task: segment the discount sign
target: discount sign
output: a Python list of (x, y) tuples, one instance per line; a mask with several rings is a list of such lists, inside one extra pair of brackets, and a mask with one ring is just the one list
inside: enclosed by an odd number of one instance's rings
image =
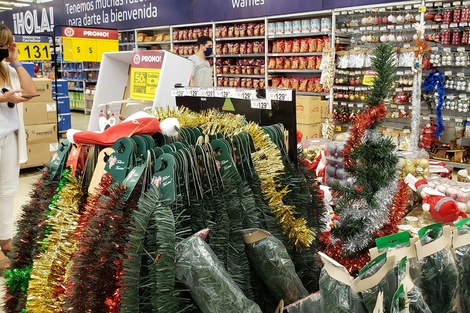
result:
[(15, 42), (17, 43), (18, 51), (18, 59), (21, 61), (47, 61), (51, 60), (51, 54), (49, 41), (49, 37), (45, 36), (15, 36)]
[(100, 62), (104, 52), (113, 52), (119, 50), (118, 35), (118, 31), (116, 30), (73, 27), (64, 27), (62, 31), (63, 39), (63, 57), (65, 61), (86, 62)]
[(164, 52), (155, 50), (147, 50), (145, 51), (134, 51), (132, 55), (130, 86), (130, 98), (134, 99), (147, 100), (153, 101), (156, 93), (162, 67), (164, 56)]

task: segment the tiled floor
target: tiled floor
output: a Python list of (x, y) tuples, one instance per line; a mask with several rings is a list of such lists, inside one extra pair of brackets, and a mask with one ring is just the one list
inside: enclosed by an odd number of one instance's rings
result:
[[(38, 172), (39, 168), (33, 168), (29, 169), (25, 169), (21, 170), (20, 177), (20, 182), (19, 191), (15, 199), (15, 209), (14, 216), (18, 218), (21, 211), (21, 206), (28, 201), (32, 183), (34, 183), (38, 177)], [(86, 130), (88, 125), (89, 117), (91, 116), (78, 112), (71, 112), (72, 128), (80, 130)], [(2, 309), (4, 290), (3, 278), (0, 278), (0, 313), (4, 313), (3, 309)]]

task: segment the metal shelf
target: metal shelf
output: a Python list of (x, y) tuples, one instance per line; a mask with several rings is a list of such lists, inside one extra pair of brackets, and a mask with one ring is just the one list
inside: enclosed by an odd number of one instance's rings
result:
[(77, 82), (81, 82), (85, 80), (83, 79), (76, 79), (66, 78), (62, 78), (68, 81)]
[(330, 93), (324, 93), (308, 92), (296, 92), (296, 95), (314, 96), (326, 96), (324, 97), (330, 96)]
[(249, 78), (265, 78), (265, 75), (256, 75), (238, 74), (217, 74), (217, 77), (232, 77)]
[(83, 88), (68, 88), (69, 91), (83, 91)]
[(320, 73), (323, 71), (319, 70), (268, 70), (268, 74), (283, 73), (302, 73), (306, 74), (311, 73)]
[(318, 56), (324, 54), (321, 52), (312, 52), (310, 53), (268, 53), (267, 56), (270, 57), (275, 57), (292, 56)]
[(151, 42), (137, 42), (137, 46), (147, 46), (157, 44), (169, 44), (172, 42), (170, 41), (155, 41)]
[(216, 42), (219, 41), (232, 41), (249, 40), (265, 40), (265, 36), (250, 36), (246, 37), (235, 37), (219, 38), (215, 38)]
[(331, 36), (332, 32), (314, 32), (312, 33), (303, 33), (283, 34), (270, 34), (268, 35), (268, 39), (287, 38), (305, 37), (318, 36)]
[(101, 69), (98, 68), (94, 69), (90, 69), (89, 68), (81, 70), (84, 71), (98, 71)]
[(266, 55), (264, 54), (221, 54), (214, 57), (219, 58), (236, 58), (253, 57), (263, 57)]
[(180, 43), (197, 43), (197, 40), (173, 40), (174, 45), (175, 44)]

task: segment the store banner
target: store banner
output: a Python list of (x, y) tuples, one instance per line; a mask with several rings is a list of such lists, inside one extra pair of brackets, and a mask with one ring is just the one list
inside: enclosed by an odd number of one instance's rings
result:
[[(323, 0), (323, 6), (322, 4), (323, 9), (327, 10), (328, 9), (340, 8), (358, 6), (369, 5), (378, 4), (382, 4), (387, 3), (393, 1), (375, 0)], [(402, 2), (407, 1), (409, 0), (395, 0), (392, 2)]]
[(133, 99), (153, 101), (156, 93), (161, 71), (165, 52), (158, 50), (144, 50), (142, 51), (134, 51), (132, 55), (130, 79), (130, 98)]
[(64, 16), (63, 15), (62, 7), (63, 1), (55, 1), (42, 4), (32, 4), (29, 7), (19, 8), (9, 11), (3, 12), (0, 15), (0, 20), (16, 35), (48, 34), (52, 34), (55, 26), (64, 22), (59, 18)]

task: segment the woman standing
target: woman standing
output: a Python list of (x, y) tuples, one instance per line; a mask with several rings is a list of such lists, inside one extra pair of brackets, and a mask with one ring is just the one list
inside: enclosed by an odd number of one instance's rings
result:
[(21, 96), (23, 94), (33, 94), (37, 91), (33, 81), (18, 59), (18, 49), (11, 32), (5, 25), (0, 25), (0, 91), (0, 135), (0, 273), (9, 266), (9, 261), (5, 253), (12, 249), (13, 219), (14, 199), (18, 189), (19, 181), (19, 164), (27, 161), (26, 138), (23, 120), (23, 107), (22, 102), (29, 100)]

